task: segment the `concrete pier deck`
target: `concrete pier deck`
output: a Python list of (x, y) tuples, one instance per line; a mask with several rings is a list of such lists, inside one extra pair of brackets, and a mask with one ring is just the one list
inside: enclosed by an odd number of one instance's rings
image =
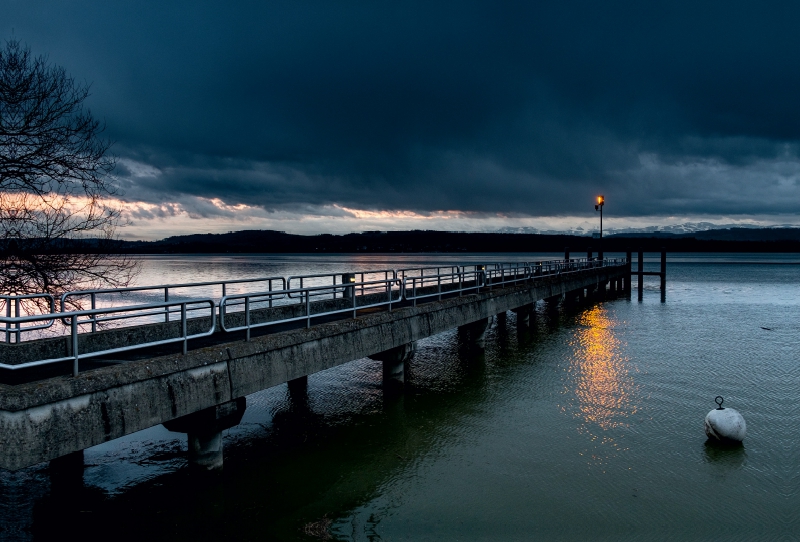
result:
[[(176, 353), (118, 363), (70, 376), (61, 376), (13, 385), (0, 385), (0, 469), (17, 470), (43, 461), (52, 460), (125, 435), (163, 423), (177, 427), (190, 416), (203, 412), (213, 426), (216, 421), (240, 418), (246, 395), (307, 376), (353, 360), (381, 354), (453, 328), (479, 322), (497, 314), (529, 306), (537, 301), (595, 288), (605, 289), (606, 285), (624, 279), (629, 289), (630, 266), (626, 263), (540, 278), (527, 282), (429, 302), (317, 323), (308, 328), (288, 329), (250, 338), (230, 340), (219, 334), (211, 344), (190, 349), (186, 354)], [(214, 442), (208, 437), (197, 442)]]

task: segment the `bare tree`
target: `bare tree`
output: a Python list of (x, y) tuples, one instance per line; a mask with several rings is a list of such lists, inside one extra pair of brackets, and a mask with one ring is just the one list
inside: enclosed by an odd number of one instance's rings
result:
[(83, 105), (90, 92), (88, 86), (78, 84), (60, 67), (49, 64), (45, 57), (33, 57), (29, 49), (10, 39), (0, 51), (0, 295), (17, 295), (43, 292), (57, 294), (76, 289), (122, 286), (130, 282), (136, 271), (135, 261), (113, 253), (115, 230), (121, 224), (120, 205), (114, 176), (115, 158), (109, 151), (112, 142), (102, 138), (103, 127)]

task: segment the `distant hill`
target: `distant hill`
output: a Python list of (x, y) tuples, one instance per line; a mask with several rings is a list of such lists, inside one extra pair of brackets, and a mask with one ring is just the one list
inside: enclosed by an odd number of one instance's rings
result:
[[(585, 254), (590, 246), (596, 252), (599, 247), (599, 239), (584, 236), (560, 234), (491, 233), (475, 233), (422, 230), (354, 233), (343, 235), (298, 235), (272, 230), (246, 230), (219, 234), (196, 234), (170, 237), (159, 241), (119, 241), (119, 250), (126, 253), (312, 253), (397, 252), (409, 253), (420, 252), (562, 252), (567, 246), (575, 257)], [(800, 228), (730, 228), (681, 234), (658, 232), (643, 234), (616, 234), (603, 238), (604, 251), (624, 251), (628, 248), (655, 251), (663, 247), (672, 252), (800, 252)]]
[(767, 228), (738, 227), (734, 228), (712, 229), (687, 233), (654, 232), (645, 234), (639, 233), (622, 233), (609, 235), (608, 238), (643, 238), (688, 239), (726, 241), (773, 242), (800, 241), (800, 228)]

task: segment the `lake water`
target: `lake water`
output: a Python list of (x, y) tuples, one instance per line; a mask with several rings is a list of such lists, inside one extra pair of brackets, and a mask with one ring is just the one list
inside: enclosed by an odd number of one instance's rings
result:
[[(85, 451), (83, 487), (64, 494), (51, 490), (47, 464), (1, 475), (0, 512), (4, 539), (316, 540), (312, 533), (329, 533), (337, 540), (742, 540), (800, 539), (800, 409), (796, 401), (800, 384), (800, 258), (794, 255), (670, 255), (666, 301), (661, 303), (657, 277), (646, 278), (643, 300), (623, 298), (549, 312), (540, 302), (530, 330), (516, 327), (514, 313), (492, 323), (482, 355), (463, 346), (456, 329), (421, 341), (408, 370), (406, 395), (396, 399), (383, 398), (380, 363), (365, 358), (310, 377), (307, 403), (290, 401), (284, 385), (249, 396), (243, 423), (225, 433), (225, 467), (223, 475), (207, 480), (190, 476), (185, 465), (185, 437), (157, 427)], [(140, 284), (329, 272), (453, 262), (519, 261), (560, 257), (556, 254), (468, 255), (212, 256), (145, 257)], [(702, 422), (718, 394), (747, 418), (748, 435), (742, 447), (718, 447), (706, 442)]]

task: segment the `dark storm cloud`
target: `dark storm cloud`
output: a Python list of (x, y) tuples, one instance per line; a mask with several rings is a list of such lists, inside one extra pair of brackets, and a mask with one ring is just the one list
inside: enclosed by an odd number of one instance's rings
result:
[(6, 0), (2, 16), (6, 30), (78, 77), (93, 82), (92, 111), (105, 118), (119, 156), (132, 160), (119, 173), (129, 199), (158, 203), (214, 198), (272, 209), (333, 203), (361, 208), (557, 214), (583, 212), (591, 195), (603, 190), (621, 214), (694, 213), (791, 213), (798, 195), (800, 123), (800, 34), (796, 30), (800, 5), (792, 3), (696, 2), (402, 2), (254, 2), (250, 3), (26, 2)]

